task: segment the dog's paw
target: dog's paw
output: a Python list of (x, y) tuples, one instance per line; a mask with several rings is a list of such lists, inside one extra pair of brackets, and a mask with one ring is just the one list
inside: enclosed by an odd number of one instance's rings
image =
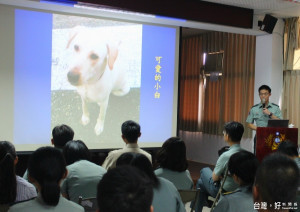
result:
[(90, 121), (90, 118), (88, 116), (82, 115), (81, 122), (83, 125), (87, 125)]
[(97, 136), (101, 134), (103, 130), (103, 124), (97, 123), (94, 129), (95, 133)]

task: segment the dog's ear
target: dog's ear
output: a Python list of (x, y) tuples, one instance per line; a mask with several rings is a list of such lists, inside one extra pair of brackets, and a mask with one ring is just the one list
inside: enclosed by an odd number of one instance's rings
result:
[(77, 36), (78, 32), (74, 32), (73, 34), (71, 31), (70, 35), (66, 48), (67, 49), (68, 49), (70, 45), (76, 36)]
[(77, 26), (75, 27), (70, 31), (69, 38), (66, 48), (67, 49), (69, 48), (71, 44), (74, 39), (78, 34), (79, 32), (84, 30), (82, 26)]
[(113, 67), (118, 55), (120, 42), (116, 45), (110, 44), (105, 45), (107, 46), (108, 58), (108, 65), (110, 70), (113, 70)]

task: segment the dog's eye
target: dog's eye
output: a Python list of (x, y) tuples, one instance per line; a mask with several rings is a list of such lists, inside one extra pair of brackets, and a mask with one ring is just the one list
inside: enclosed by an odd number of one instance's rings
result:
[(96, 60), (100, 57), (96, 54), (94, 53), (91, 53), (89, 57), (90, 57), (91, 60)]
[(78, 45), (74, 45), (74, 50), (77, 52), (79, 52), (80, 49)]

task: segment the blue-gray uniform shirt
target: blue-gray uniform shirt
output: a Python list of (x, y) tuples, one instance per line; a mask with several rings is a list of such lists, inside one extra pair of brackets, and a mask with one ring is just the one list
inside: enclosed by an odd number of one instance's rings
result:
[(254, 204), (251, 189), (250, 187), (250, 191), (248, 186), (242, 186), (244, 187), (240, 187), (236, 190), (227, 194), (223, 195), (217, 205), (213, 211), (214, 212), (254, 212), (257, 210), (254, 210)]
[[(260, 104), (257, 104), (252, 107), (246, 120), (247, 123), (253, 124), (255, 120), (257, 128), (258, 127), (267, 127), (268, 123), (268, 121), (270, 118), (269, 116), (263, 113), (263, 108), (262, 103), (258, 103)], [(274, 115), (280, 119), (282, 119), (282, 116), (281, 111), (278, 105), (269, 102), (267, 109)]]

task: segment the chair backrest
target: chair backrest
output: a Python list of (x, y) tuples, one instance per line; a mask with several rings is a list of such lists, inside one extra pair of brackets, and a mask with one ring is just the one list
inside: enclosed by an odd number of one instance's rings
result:
[(195, 209), (196, 203), (198, 199), (198, 194), (199, 196), (200, 189), (192, 189), (190, 190), (178, 190), (179, 193), (181, 197), (182, 202), (185, 204), (189, 202), (192, 202), (191, 207), (191, 211), (194, 211)]
[(189, 190), (178, 190), (181, 197), (183, 203), (191, 202), (192, 201), (196, 200), (196, 196), (198, 195), (199, 190), (193, 189)]
[(97, 201), (96, 197), (88, 198), (83, 198), (80, 196), (78, 201), (78, 205), (79, 203), (85, 210), (85, 212), (96, 212), (98, 207), (97, 205)]

